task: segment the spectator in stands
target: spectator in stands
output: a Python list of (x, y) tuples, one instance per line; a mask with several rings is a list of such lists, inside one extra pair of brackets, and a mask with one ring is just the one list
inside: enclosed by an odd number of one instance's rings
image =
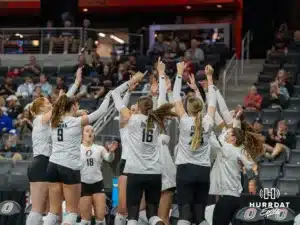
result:
[(274, 51), (280, 51), (282, 52), (287, 50), (287, 47), (289, 43), (288, 39), (286, 38), (284, 33), (279, 31), (279, 32), (276, 33), (274, 43), (272, 49)]
[(58, 76), (56, 79), (56, 85), (54, 89), (53, 88), (53, 93), (58, 94), (59, 94), (60, 90), (63, 90), (65, 94), (66, 93), (67, 93), (68, 88), (67, 87), (65, 84), (64, 77), (62, 76)]
[(34, 88), (35, 86), (31, 77), (30, 76), (26, 76), (24, 79), (24, 83), (18, 86), (16, 94), (16, 96), (26, 98), (31, 98), (33, 94)]
[(33, 93), (32, 100), (34, 100), (39, 97), (43, 97), (42, 91), (40, 86), (35, 86), (34, 92)]
[(164, 38), (163, 34), (159, 33), (157, 36), (155, 43), (153, 45), (149, 51), (149, 54), (154, 55), (154, 56), (161, 55), (166, 51), (168, 47), (164, 42)]
[(109, 64), (105, 65), (104, 64), (103, 72), (104, 73), (100, 75), (100, 82), (101, 86), (103, 86), (107, 92), (110, 88), (114, 85), (116, 85), (115, 78), (114, 79), (114, 74), (112, 74), (111, 69), (109, 65)]
[(44, 97), (48, 97), (51, 96), (52, 92), (52, 87), (49, 83), (48, 81), (48, 77), (44, 74), (41, 74), (40, 77), (40, 82), (36, 85), (39, 86), (41, 89), (42, 94)]
[(98, 75), (94, 75), (96, 76), (93, 76), (91, 81), (87, 86), (89, 95), (89, 98), (98, 99), (103, 96), (105, 92), (105, 88), (102, 83), (101, 83)]
[(180, 50), (184, 52), (187, 50), (186, 44), (182, 41), (181, 41), (179, 36), (175, 36), (174, 40), (178, 43)]
[(63, 42), (63, 54), (68, 54), (69, 45), (71, 42), (71, 50), (72, 52), (76, 52), (76, 43), (74, 39), (75, 37), (74, 31), (71, 28), (72, 24), (71, 21), (67, 20), (65, 21), (64, 22), (64, 26), (65, 30), (63, 30), (59, 38), (60, 42)]
[(279, 120), (281, 121), (277, 121), (275, 125), (275, 129), (269, 129), (268, 134), (266, 140), (266, 145), (264, 145), (266, 150), (266, 157), (273, 159), (277, 156), (282, 152), (284, 151), (288, 154), (289, 154), (289, 150), (292, 149), (295, 143), (295, 134), (291, 132), (288, 131), (288, 127), (286, 121), (284, 120)]
[(21, 70), (18, 68), (13, 68), (12, 70), (7, 72), (7, 76), (11, 77), (12, 78), (19, 77), (21, 73)]
[(88, 30), (91, 25), (91, 24), (90, 20), (86, 19), (84, 19), (83, 22), (83, 32), (84, 48), (87, 52), (88, 51), (89, 55), (91, 53), (93, 46), (93, 40), (97, 40), (97, 37), (94, 36), (95, 32)]
[[(117, 74), (118, 72), (119, 62), (118, 58), (117, 53), (113, 51), (111, 54), (111, 60), (110, 64), (111, 70), (113, 74)], [(101, 74), (100, 72), (99, 74)]]
[(6, 97), (10, 95), (14, 95), (16, 91), (17, 88), (16, 85), (13, 84), (13, 79), (11, 77), (7, 76), (6, 75), (4, 82), (5, 83), (0, 86), (0, 96)]
[(18, 140), (19, 140), (17, 131), (15, 129), (11, 129), (8, 134), (8, 139), (5, 144), (4, 151), (5, 151), (4, 156), (6, 158), (10, 158), (14, 161), (22, 160), (22, 155), (18, 153), (16, 153), (17, 151), (17, 146)]
[(282, 69), (278, 71), (276, 79), (280, 88), (280, 93), (284, 94), (285, 93), (288, 97), (293, 96), (294, 92), (294, 86), (293, 84), (289, 82), (288, 77), (288, 73), (284, 70)]
[(262, 134), (263, 128), (262, 119), (258, 117), (258, 118), (255, 119), (253, 123), (253, 128), (255, 132), (255, 133), (260, 134)]
[(183, 51), (180, 49), (179, 44), (179, 43), (174, 40), (172, 40), (170, 44), (169, 50), (168, 50), (170, 54), (170, 59), (173, 60), (179, 60), (179, 58), (183, 55)]
[[(77, 90), (75, 94), (75, 98), (78, 99), (79, 99), (83, 98), (87, 96), (88, 92), (87, 86), (81, 83)], [(72, 83), (69, 87), (69, 89), (72, 88), (73, 84)]]
[(82, 68), (82, 73), (83, 77), (88, 76), (89, 76), (92, 70), (92, 68), (87, 64), (85, 60), (84, 55), (82, 55), (82, 54), (78, 56), (78, 64), (75, 66), (74, 71), (74, 72), (78, 70), (78, 68), (82, 67), (80, 68)]
[(13, 130), (13, 126), (12, 119), (8, 116), (3, 113), (2, 109), (0, 109), (0, 134), (3, 133), (8, 133), (12, 128)]
[(250, 173), (250, 177), (249, 174), (248, 174), (246, 169), (243, 165), (243, 193), (254, 195), (258, 195), (260, 190), (263, 188), (261, 183), (260, 180), (258, 172), (258, 165), (255, 163), (252, 168), (252, 170)]
[(268, 96), (267, 96), (263, 99), (262, 108), (284, 108), (285, 106), (285, 99), (283, 95), (281, 94), (277, 83), (276, 82), (272, 82), (270, 85), (270, 92)]
[(23, 71), (26, 73), (33, 75), (39, 75), (41, 71), (41, 69), (36, 60), (36, 57), (34, 56), (30, 56), (29, 63), (24, 66), (22, 70)]
[(47, 53), (52, 54), (54, 46), (54, 44), (56, 41), (56, 33), (54, 29), (53, 28), (53, 22), (50, 20), (48, 20), (46, 25), (46, 29), (44, 31), (44, 41), (49, 42), (49, 52)]
[(192, 38), (191, 43), (190, 49), (187, 50), (185, 54), (185, 55), (193, 61), (204, 61), (204, 51), (200, 48), (199, 47), (199, 43), (197, 39), (196, 38)]
[(30, 119), (29, 110), (29, 106), (26, 106), (24, 109), (23, 113), (19, 114), (17, 121), (16, 120), (15, 126), (18, 130), (20, 134), (21, 137), (23, 133), (27, 132), (31, 132), (32, 130), (32, 123)]
[(7, 114), (12, 120), (16, 120), (19, 114), (22, 113), (23, 110), (18, 101), (18, 99), (15, 95), (11, 95), (6, 99), (7, 101)]
[(244, 107), (249, 110), (254, 110), (259, 111), (261, 109), (262, 99), (261, 94), (260, 96), (257, 92), (257, 89), (255, 85), (253, 85), (250, 89), (247, 96), (245, 97), (244, 102)]
[[(137, 72), (136, 55), (134, 54), (130, 54), (128, 57), (128, 72), (133, 75), (134, 74)], [(110, 67), (110, 70), (112, 73), (111, 69)]]
[(294, 32), (294, 41), (289, 45), (288, 50), (289, 52), (300, 53), (300, 30), (298, 30)]
[(127, 65), (123, 63), (121, 63), (120, 65), (119, 63), (118, 73), (117, 75), (118, 83), (122, 83), (121, 82), (129, 80), (130, 76), (130, 75), (127, 69)]

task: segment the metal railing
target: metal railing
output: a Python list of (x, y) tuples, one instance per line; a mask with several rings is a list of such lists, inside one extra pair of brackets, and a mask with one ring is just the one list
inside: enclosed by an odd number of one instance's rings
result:
[[(226, 87), (228, 83), (228, 81), (234, 78), (234, 84), (236, 88), (238, 85), (239, 73), (243, 75), (244, 69), (244, 61), (246, 56), (247, 61), (249, 61), (250, 49), (250, 43), (252, 39), (251, 33), (249, 30), (245, 35), (242, 41), (242, 44), (241, 59), (238, 59), (236, 53), (234, 54), (227, 64), (225, 69), (224, 70), (222, 80), (222, 88), (224, 98), (226, 95)], [(238, 70), (241, 69), (240, 71)]]
[[(133, 34), (123, 30), (85, 29), (81, 27), (40, 28), (35, 27), (31, 28), (4, 28), (0, 29), (0, 53), (5, 54), (28, 54), (69, 53), (80, 53), (84, 47), (88, 50), (96, 49), (100, 51), (104, 49), (107, 54), (110, 54), (111, 50), (122, 51), (134, 51), (138, 53), (143, 53), (143, 49), (144, 45), (143, 40), (143, 35), (139, 34)], [(101, 42), (101, 48), (99, 47)], [(108, 52), (106, 51), (108, 47)]]

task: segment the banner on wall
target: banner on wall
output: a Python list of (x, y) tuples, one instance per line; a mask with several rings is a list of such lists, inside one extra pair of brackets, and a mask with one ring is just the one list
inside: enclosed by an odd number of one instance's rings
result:
[(0, 8), (2, 9), (6, 8), (7, 9), (23, 9), (21, 8), (28, 9), (36, 9), (40, 8), (40, 0), (0, 0)]

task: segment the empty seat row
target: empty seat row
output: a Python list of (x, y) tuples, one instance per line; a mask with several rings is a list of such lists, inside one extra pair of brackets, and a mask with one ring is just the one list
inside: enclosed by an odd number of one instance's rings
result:
[(13, 161), (12, 160), (4, 159), (5, 160), (0, 160), (0, 174), (4, 174), (2, 175), (9, 174), (20, 174), (25, 175), (27, 174), (27, 170), (32, 161), (29, 160)]
[(292, 159), (294, 157), (299, 157), (299, 153), (298, 151), (297, 155), (292, 153), (291, 160), (290, 163), (284, 164), (283, 166), (279, 163), (262, 163), (260, 164), (259, 173), (261, 179), (269, 178), (272, 179), (276, 179), (280, 177), (296, 179), (300, 179), (300, 165), (299, 158), (295, 159)]
[(270, 178), (265, 178), (260, 180), (261, 184), (263, 188), (270, 188), (277, 187), (275, 188), (279, 189), (280, 193), (281, 196), (286, 195), (298, 195), (300, 191), (299, 179), (289, 178), (281, 178), (277, 180)]

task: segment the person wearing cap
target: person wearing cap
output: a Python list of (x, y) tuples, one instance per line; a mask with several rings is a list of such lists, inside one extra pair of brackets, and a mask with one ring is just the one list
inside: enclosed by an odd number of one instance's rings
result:
[(8, 116), (4, 114), (3, 113), (2, 109), (0, 107), (0, 133), (6, 133), (10, 131), (12, 129), (13, 129), (12, 119)]
[(10, 118), (14, 120), (15, 119), (17, 119), (18, 115), (23, 111), (21, 107), (18, 103), (18, 99), (15, 95), (11, 95), (6, 99), (7, 103), (7, 113)]

